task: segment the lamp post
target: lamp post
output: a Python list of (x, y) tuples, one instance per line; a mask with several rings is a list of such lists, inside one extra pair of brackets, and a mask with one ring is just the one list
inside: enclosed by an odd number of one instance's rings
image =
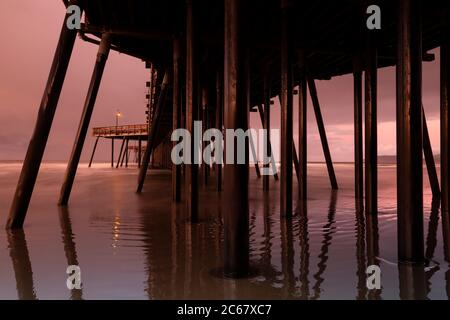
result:
[(117, 128), (119, 124), (119, 118), (122, 117), (122, 114), (118, 109), (115, 115), (116, 121), (116, 135), (117, 133)]

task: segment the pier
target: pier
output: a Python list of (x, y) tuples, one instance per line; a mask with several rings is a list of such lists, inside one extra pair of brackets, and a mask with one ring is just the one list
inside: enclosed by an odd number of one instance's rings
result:
[[(98, 46), (98, 52), (79, 125), (58, 202), (61, 207), (69, 206), (70, 195), (76, 181), (76, 174), (102, 77), (111, 49), (140, 59), (149, 71), (147, 117), (147, 124), (94, 128), (95, 143), (90, 159), (91, 166), (99, 139), (111, 141), (111, 167), (128, 165), (130, 148), (137, 151), (138, 172), (135, 192), (141, 193), (152, 179), (146, 179), (151, 159), (161, 150), (161, 163), (167, 166), (171, 148), (175, 143), (169, 139), (173, 130), (183, 128), (193, 134), (195, 121), (202, 121), (204, 130), (249, 129), (250, 112), (258, 112), (263, 128), (271, 130), (270, 115), (273, 98), (280, 99), (281, 149), (280, 169), (273, 178), (265, 175), (259, 179), (268, 197), (276, 190), (280, 204), (279, 217), (281, 225), (288, 228), (292, 217), (299, 214), (307, 216), (308, 190), (307, 149), (307, 112), (314, 112), (326, 164), (330, 190), (337, 192), (339, 186), (329, 145), (326, 120), (322, 116), (322, 108), (333, 108), (321, 104), (315, 81), (352, 74), (355, 86), (347, 88), (354, 92), (355, 205), (367, 228), (377, 228), (378, 200), (378, 141), (377, 137), (378, 69), (396, 66), (397, 192), (398, 261), (402, 266), (426, 264), (423, 218), (423, 163), (427, 168), (435, 202), (440, 201), (446, 257), (450, 257), (449, 179), (450, 25), (450, 6), (437, 1), (405, 0), (345, 1), (233, 0), (212, 1), (186, 0), (148, 1), (65, 0), (65, 6), (76, 5), (83, 10), (84, 20), (79, 30), (66, 27), (70, 14), (62, 12), (65, 17), (49, 77), (40, 106), (35, 129), (28, 148), (7, 223), (8, 229), (22, 229), (70, 60), (77, 35), (83, 40)], [(201, 224), (199, 215), (202, 205), (199, 189), (215, 180), (214, 192), (220, 195), (224, 240), (223, 244), (224, 264), (220, 270), (220, 276), (232, 278), (248, 277), (252, 273), (249, 255), (249, 180), (251, 145), (247, 140), (245, 164), (217, 164), (213, 166), (190, 164), (170, 165), (172, 201), (187, 217), (186, 224)], [(436, 58), (430, 51), (440, 47), (441, 175), (439, 183), (422, 103), (422, 63)], [(367, 20), (372, 16), (366, 11), (369, 5), (377, 5), (381, 11), (381, 28), (368, 28)], [(369, 229), (367, 249), (373, 259), (377, 254), (377, 247)], [(299, 133), (294, 135), (294, 101), (298, 101)], [(115, 140), (121, 141), (119, 157), (114, 159)], [(190, 146), (192, 160), (198, 151), (192, 142)], [(268, 140), (266, 151), (271, 158), (273, 148)], [(335, 210), (331, 208), (329, 225), (333, 224)], [(313, 104), (308, 106), (308, 94)]]

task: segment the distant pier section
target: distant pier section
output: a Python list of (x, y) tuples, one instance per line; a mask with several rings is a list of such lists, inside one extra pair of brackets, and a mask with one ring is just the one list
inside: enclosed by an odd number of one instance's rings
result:
[[(130, 160), (135, 162), (140, 168), (142, 160), (142, 156), (144, 155), (149, 138), (149, 125), (145, 123), (144, 124), (122, 125), (118, 126), (96, 127), (92, 128), (92, 134), (96, 139), (89, 163), (89, 167), (91, 167), (97, 147), (100, 138), (111, 139), (111, 167), (128, 167)], [(162, 168), (166, 169), (170, 168), (170, 140), (166, 137), (157, 146), (151, 160), (150, 166), (154, 168)], [(121, 141), (120, 151), (118, 156), (115, 160), (115, 140)]]
[(94, 137), (123, 139), (125, 137), (132, 140), (147, 140), (149, 131), (149, 127), (148, 124), (138, 124), (134, 125), (123, 125), (119, 126), (97, 127), (93, 127), (93, 135)]

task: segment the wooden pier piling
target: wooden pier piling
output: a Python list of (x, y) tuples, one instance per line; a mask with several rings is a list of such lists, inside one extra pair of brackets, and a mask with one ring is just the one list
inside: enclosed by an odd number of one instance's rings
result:
[(281, 104), (281, 164), (280, 187), (280, 213), (282, 217), (291, 217), (293, 209), (292, 197), (293, 171), (293, 79), (293, 19), (294, 19), (290, 1), (286, 0), (281, 0), (281, 92), (280, 96)]
[(120, 150), (117, 161), (116, 168), (119, 168), (120, 162), (121, 164), (121, 158), (122, 160), (124, 153), (125, 155), (124, 151), (126, 152), (126, 150), (124, 150), (125, 142), (126, 142), (126, 137), (123, 137), (122, 140), (122, 142)]
[[(224, 276), (235, 278), (247, 276), (249, 272), (249, 218), (248, 197), (249, 159), (247, 154), (245, 164), (238, 164), (236, 160), (238, 147), (234, 142), (234, 151), (235, 159), (234, 164), (224, 163), (224, 209), (223, 213), (224, 229)], [(246, 80), (244, 63), (245, 57), (245, 42), (244, 19), (242, 9), (244, 1), (240, 0), (225, 0), (225, 39), (224, 48), (224, 104), (225, 112), (224, 123), (225, 129), (241, 129), (245, 131), (248, 129), (248, 114), (246, 96), (246, 88), (248, 84)]]
[(111, 168), (114, 168), (114, 149), (115, 139), (113, 138), (111, 138)]
[[(181, 128), (181, 69), (181, 54), (180, 50), (181, 50), (180, 38), (176, 36), (173, 41), (173, 69), (172, 102), (173, 106), (172, 115), (172, 129), (176, 130)], [(181, 165), (172, 164), (172, 198), (174, 202), (181, 202)], [(173, 146), (175, 146), (177, 142), (173, 142)]]
[[(196, 20), (196, 0), (187, 0), (186, 25), (186, 128), (193, 137), (194, 130), (194, 122), (199, 119), (198, 74), (197, 38), (196, 34), (198, 22)], [(198, 173), (199, 169), (194, 160), (198, 151), (193, 141), (191, 141), (191, 164), (185, 164), (185, 193), (186, 213), (189, 220), (193, 223), (198, 222), (198, 201), (199, 196), (198, 187)]]
[[(223, 133), (223, 76), (221, 72), (217, 72), (216, 77), (216, 114), (215, 112), (216, 120), (216, 129)], [(216, 187), (218, 192), (222, 192), (222, 175), (223, 163), (216, 163)], [(220, 142), (215, 143), (222, 143), (222, 141), (218, 141)]]
[[(267, 70), (263, 81), (264, 85), (263, 91), (264, 97), (264, 111), (261, 105), (258, 105), (258, 110), (260, 115), (263, 128), (267, 131), (267, 141), (264, 142), (264, 155), (270, 159), (272, 157), (272, 153), (270, 131), (270, 97), (270, 75)], [(268, 191), (270, 187), (269, 182), (270, 176), (264, 174), (263, 179), (263, 190)], [(269, 162), (263, 166), (267, 167), (265, 168), (270, 168), (272, 162)], [(269, 159), (265, 159), (265, 163), (266, 161)]]
[(298, 146), (299, 174), (299, 179), (298, 196), (299, 200), (307, 201), (307, 84), (306, 65), (306, 61), (305, 53), (302, 51), (299, 56), (299, 69), (300, 67), (299, 76), (298, 103), (299, 125), (298, 129), (299, 139)]
[(415, 263), (424, 263), (423, 212), (422, 139), (422, 44), (421, 1), (400, 0), (398, 10), (398, 34), (397, 91), (397, 175), (398, 255), (400, 261)]
[(171, 79), (170, 71), (166, 70), (164, 74), (158, 99), (156, 103), (156, 108), (153, 120), (150, 129), (148, 136), (147, 146), (144, 155), (139, 173), (137, 191), (137, 193), (141, 193), (143, 188), (151, 156), (156, 144), (155, 139), (157, 133), (160, 125), (162, 110), (166, 104), (166, 100), (168, 92), (168, 87), (170, 83)]
[(422, 117), (423, 139), (423, 151), (426, 164), (429, 181), (432, 193), (434, 199), (440, 199), (440, 189), (438, 177), (435, 164), (434, 155), (432, 149), (428, 128), (425, 112), (422, 105)]
[(90, 168), (92, 165), (94, 157), (98, 143), (100, 137), (97, 137), (95, 141), (92, 153), (90, 159), (88, 167)]
[(329, 177), (331, 186), (333, 190), (338, 190), (338, 185), (333, 164), (332, 160), (325, 128), (321, 111), (316, 87), (314, 79), (308, 76), (308, 85), (310, 92), (311, 97), (314, 111), (316, 118), (319, 133), (326, 163)]
[(366, 213), (373, 214), (377, 214), (378, 208), (378, 167), (378, 160), (377, 115), (377, 52), (373, 37), (368, 35), (366, 40), (366, 44), (364, 76), (364, 88), (365, 92), (364, 96), (365, 102), (365, 207)]
[(450, 114), (449, 110), (450, 100), (450, 24), (449, 20), (450, 16), (450, 9), (448, 4), (442, 21), (442, 34), (441, 38), (442, 42), (440, 50), (440, 113), (441, 161), (441, 205), (442, 223), (444, 243), (444, 252), (446, 261), (450, 261), (450, 218), (449, 214), (450, 196), (449, 182), (450, 178), (449, 172), (450, 162), (450, 153), (449, 155), (450, 142), (449, 138), (450, 132)]
[(354, 149), (355, 195), (355, 203), (357, 211), (362, 211), (364, 208), (364, 180), (363, 176), (364, 172), (363, 161), (363, 123), (362, 100), (362, 67), (360, 55), (354, 57), (353, 63), (354, 97)]
[[(66, 23), (71, 16), (66, 12), (49, 76), (44, 92), (39, 109), (36, 125), (29, 145), (13, 200), (8, 219), (6, 223), (6, 228), (13, 229), (22, 228), (34, 188), (36, 180), (56, 110), (75, 42), (77, 30), (71, 30), (67, 28)], [(77, 0), (72, 0), (70, 3), (74, 5), (80, 4)]]
[(58, 204), (61, 206), (67, 206), (69, 199), (79, 162), (90, 123), (100, 85), (107, 60), (109, 55), (110, 47), (110, 34), (103, 34), (101, 42), (99, 46), (97, 57), (94, 68), (83, 111), (76, 137), (66, 171), (64, 181), (61, 190)]
[(142, 167), (141, 166), (142, 154), (142, 140), (140, 136), (138, 139), (138, 157), (137, 155), (138, 168)]

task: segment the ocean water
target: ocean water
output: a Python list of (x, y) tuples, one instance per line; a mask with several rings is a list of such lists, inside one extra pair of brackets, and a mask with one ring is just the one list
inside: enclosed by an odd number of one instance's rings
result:
[[(353, 165), (336, 163), (335, 167), (340, 190), (331, 192), (325, 164), (312, 164), (308, 166), (308, 200), (306, 213), (297, 213), (291, 220), (281, 219), (279, 211), (279, 184), (272, 179), (270, 193), (266, 196), (262, 189), (262, 180), (256, 178), (252, 169), (250, 184), (250, 259), (254, 273), (249, 278), (234, 280), (217, 277), (213, 271), (222, 265), (223, 231), (220, 195), (214, 191), (214, 174), (208, 186), (202, 186), (200, 193), (200, 224), (187, 224), (182, 207), (171, 202), (170, 172), (154, 170), (149, 171), (143, 194), (135, 194), (137, 168), (110, 169), (106, 164), (98, 164), (89, 170), (84, 163), (79, 168), (68, 209), (61, 209), (56, 205), (65, 169), (65, 164), (49, 163), (42, 166), (23, 231), (7, 232), (4, 227), (21, 167), (20, 163), (0, 163), (0, 299), (282, 299), (403, 299), (407, 298), (448, 299), (450, 292), (450, 264), (444, 260), (440, 211), (437, 204), (432, 205), (431, 192), (424, 172), (424, 233), (427, 261), (424, 267), (397, 265), (396, 166), (379, 166), (379, 212), (377, 217), (368, 217), (356, 211), (353, 196)], [(366, 267), (373, 263), (381, 268), (381, 290), (368, 290), (366, 286)], [(82, 290), (69, 290), (66, 285), (68, 265), (79, 265), (81, 272)]]

